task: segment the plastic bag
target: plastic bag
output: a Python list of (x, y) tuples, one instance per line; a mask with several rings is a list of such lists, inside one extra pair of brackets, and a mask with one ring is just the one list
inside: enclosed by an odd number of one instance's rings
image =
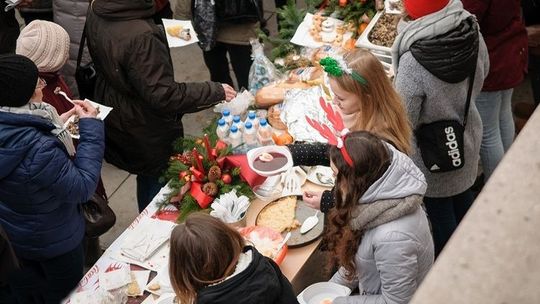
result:
[(264, 50), (263, 45), (259, 43), (258, 39), (251, 39), (250, 42), (252, 46), (252, 53), (253, 63), (250, 69), (249, 76), (249, 90), (254, 96), (258, 90), (270, 83), (275, 81), (279, 79), (281, 75), (280, 74), (274, 65), (264, 54)]
[(214, 108), (214, 112), (218, 113), (222, 113), (224, 109), (230, 110), (231, 115), (241, 115), (246, 112), (249, 106), (254, 103), (255, 99), (253, 95), (247, 90), (243, 90), (241, 93), (237, 94), (237, 96), (228, 103), (223, 103), (217, 104)]
[[(328, 141), (324, 138), (309, 125), (305, 118), (307, 116), (320, 122), (329, 125), (331, 124), (326, 117), (319, 104), (319, 101), (322, 96), (326, 96), (325, 89), (321, 86), (303, 90), (294, 89), (287, 92), (281, 109), (280, 119), (287, 127), (289, 132), (296, 141), (317, 142), (326, 142)], [(302, 109), (302, 111), (298, 111), (298, 109)]]

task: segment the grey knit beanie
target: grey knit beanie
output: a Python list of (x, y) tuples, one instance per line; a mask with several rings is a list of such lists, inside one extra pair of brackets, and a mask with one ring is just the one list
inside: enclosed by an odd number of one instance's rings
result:
[(21, 32), (17, 40), (16, 53), (28, 57), (35, 63), (38, 68), (39, 72), (57, 72), (65, 64), (69, 57), (70, 39), (68, 33), (59, 25), (52, 22), (40, 20), (36, 20), (29, 23)]

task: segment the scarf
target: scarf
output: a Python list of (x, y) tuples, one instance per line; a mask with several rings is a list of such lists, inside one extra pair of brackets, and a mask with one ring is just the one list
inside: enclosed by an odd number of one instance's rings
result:
[(412, 44), (418, 40), (425, 39), (429, 39), (445, 33), (457, 27), (462, 21), (472, 15), (464, 9), (461, 0), (450, 0), (449, 4), (441, 10), (432, 14), (427, 15), (421, 18), (408, 22), (402, 20), (398, 26), (398, 34), (391, 48), (393, 66), (396, 80), (398, 72), (399, 59), (403, 53), (407, 52)]
[(12, 113), (17, 114), (24, 114), (37, 116), (43, 118), (54, 125), (55, 127), (51, 132), (56, 138), (62, 142), (70, 156), (74, 156), (76, 151), (74, 146), (73, 141), (68, 132), (64, 127), (60, 117), (57, 112), (55, 108), (51, 105), (44, 102), (32, 102), (32, 101), (20, 107), (0, 107), (0, 111)]
[(412, 195), (405, 198), (399, 199), (380, 200), (369, 204), (360, 204), (352, 211), (352, 218), (349, 222), (352, 230), (359, 231), (365, 231), (400, 218), (414, 212), (421, 205), (423, 200), (421, 195)]

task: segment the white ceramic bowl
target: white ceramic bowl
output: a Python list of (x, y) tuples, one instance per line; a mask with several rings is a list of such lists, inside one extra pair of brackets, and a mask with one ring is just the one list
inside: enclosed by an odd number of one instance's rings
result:
[(297, 298), (300, 304), (320, 304), (323, 300), (328, 299), (332, 300), (338, 297), (350, 295), (351, 291), (349, 288), (332, 282), (319, 282), (309, 286), (300, 293)]
[[(281, 146), (272, 145), (270, 146), (265, 146), (253, 149), (248, 151), (246, 155), (249, 167), (257, 174), (263, 176), (273, 176), (285, 171), (292, 167), (293, 163), (292, 156), (288, 148)], [(254, 160), (258, 158), (262, 153), (273, 153), (271, 152), (282, 154), (287, 158), (287, 163), (280, 168), (276, 169), (272, 171), (261, 171), (256, 169), (253, 165)]]

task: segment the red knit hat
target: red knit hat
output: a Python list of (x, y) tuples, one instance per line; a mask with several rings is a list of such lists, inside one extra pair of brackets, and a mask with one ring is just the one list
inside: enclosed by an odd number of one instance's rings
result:
[(427, 15), (431, 14), (440, 10), (449, 4), (449, 0), (403, 0), (404, 4), (404, 8), (408, 15), (414, 19), (417, 19)]

